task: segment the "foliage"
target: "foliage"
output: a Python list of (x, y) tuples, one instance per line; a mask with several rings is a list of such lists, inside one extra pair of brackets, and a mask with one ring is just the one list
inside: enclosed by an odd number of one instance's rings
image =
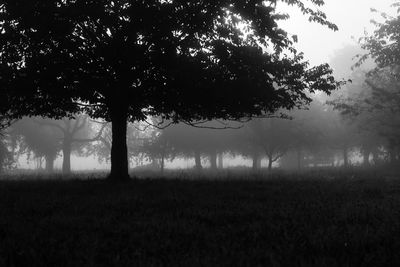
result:
[(14, 156), (15, 156), (12, 150), (10, 150), (11, 146), (9, 136), (5, 136), (7, 135), (3, 133), (0, 133), (0, 174), (6, 169), (10, 169), (15, 167), (15, 160)]
[[(279, 108), (292, 108), (307, 105), (311, 100), (306, 93), (320, 90), (329, 93), (340, 85), (331, 75), (331, 70), (327, 64), (310, 68), (302, 53), (298, 53), (293, 47), (294, 39), (278, 27), (277, 22), (288, 17), (275, 11), (276, 0), (234, 1), (230, 0), (182, 1), (151, 0), (147, 1), (127, 0), (78, 1), (4, 0), (0, 6), (0, 59), (2, 74), (0, 85), (4, 112), (15, 117), (26, 115), (40, 115), (54, 117), (71, 116), (79, 111), (84, 111), (92, 117), (113, 121), (112, 175), (127, 176), (126, 120), (143, 121), (150, 115), (172, 120), (190, 122), (217, 118), (234, 119), (274, 113)], [(289, 4), (296, 6), (312, 21), (337, 29), (318, 8), (325, 3), (321, 0), (283, 0)]]
[(43, 157), (46, 158), (46, 164), (53, 163), (61, 149), (61, 140), (62, 136), (58, 129), (53, 128), (49, 127), (44, 127), (37, 123), (33, 120), (29, 118), (23, 118), (12, 125), (10, 132), (11, 137), (14, 139), (14, 145), (16, 149), (17, 155), (22, 156), (20, 155), (27, 154), (28, 156), (28, 160), (34, 158), (38, 159)]
[(92, 132), (101, 132), (101, 129), (96, 129), (95, 123), (89, 121), (88, 115), (77, 115), (75, 119), (65, 118), (59, 120), (55, 120), (36, 117), (30, 118), (26, 117), (14, 123), (10, 129), (10, 133), (15, 142), (15, 145), (17, 149), (18, 155), (28, 154), (28, 159), (33, 152), (35, 158), (45, 157), (48, 171), (53, 171), (53, 163), (61, 150), (63, 153), (63, 172), (70, 173), (70, 156), (71, 152), (79, 154), (83, 154), (88, 142), (96, 140), (96, 136)]
[[(385, 13), (381, 13), (382, 19), (383, 17), (383, 22), (373, 21), (376, 28), (372, 35), (368, 35), (360, 39), (361, 45), (362, 43), (362, 48), (369, 52), (360, 57), (360, 64), (369, 57), (372, 57), (375, 61), (377, 65), (377, 68), (383, 68), (388, 67), (397, 69), (396, 72), (398, 72), (398, 68), (400, 65), (400, 37), (399, 33), (400, 27), (400, 15), (399, 17), (400, 9), (400, 1), (395, 0), (392, 6), (397, 9), (397, 16), (391, 16)], [(373, 11), (377, 12), (376, 10)]]
[[(368, 152), (372, 149), (377, 150), (379, 146), (384, 146), (387, 153), (390, 159), (393, 163), (398, 160), (399, 156), (398, 150), (400, 145), (397, 141), (400, 135), (400, 130), (398, 117), (400, 101), (399, 82), (399, 40), (399, 15), (392, 16), (382, 13), (383, 22), (374, 21), (376, 29), (372, 35), (368, 35), (360, 39), (361, 46), (366, 52), (360, 57), (356, 66), (360, 67), (367, 59), (371, 58), (375, 63), (374, 69), (368, 71), (366, 75), (358, 75), (356, 78), (358, 83), (354, 86), (349, 85), (354, 89), (352, 94), (335, 100), (332, 104), (341, 111), (342, 115), (351, 120), (353, 124), (357, 126), (360, 132), (360, 142), (363, 150)], [(397, 0), (393, 7), (400, 7), (400, 3)], [(360, 68), (352, 74), (360, 74)]]
[(272, 163), (278, 160), (283, 156), (284, 156), (289, 149), (293, 144), (292, 144), (294, 133), (294, 127), (291, 127), (291, 120), (271, 119), (262, 119), (254, 120), (250, 122), (246, 125), (247, 130), (243, 132), (245, 140), (242, 140), (250, 144), (253, 151), (258, 149), (262, 150), (264, 155), (268, 156), (269, 165), (269, 169), (273, 168), (272, 167)]

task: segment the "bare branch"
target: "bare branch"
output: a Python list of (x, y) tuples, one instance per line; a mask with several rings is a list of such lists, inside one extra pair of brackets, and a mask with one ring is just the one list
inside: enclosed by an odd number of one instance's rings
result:
[(187, 121), (181, 121), (185, 124), (196, 128), (209, 129), (219, 130), (234, 129), (239, 129), (243, 128), (244, 125), (241, 125), (237, 127), (229, 126), (218, 127), (210, 126), (202, 126), (200, 125), (211, 121), (194, 122), (195, 123)]
[[(171, 122), (164, 126), (159, 126), (164, 122), (159, 123), (156, 125), (146, 120), (142, 121), (144, 122), (148, 125), (141, 131), (146, 131), (149, 127), (153, 127), (159, 129), (159, 130), (163, 130), (167, 128), (168, 127), (174, 123), (172, 122)], [(141, 130), (139, 129), (135, 127), (136, 129)]]
[(91, 122), (99, 124), (107, 124), (110, 122), (104, 121), (99, 121), (92, 119), (90, 119), (90, 123)]
[(108, 124), (103, 124), (100, 130), (96, 136), (92, 138), (82, 139), (73, 139), (72, 142), (94, 142), (100, 140), (102, 136), (104, 130), (107, 125)]

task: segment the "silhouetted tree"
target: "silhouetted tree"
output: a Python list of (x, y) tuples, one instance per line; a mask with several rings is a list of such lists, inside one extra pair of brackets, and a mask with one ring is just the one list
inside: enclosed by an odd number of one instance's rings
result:
[(381, 13), (383, 20), (382, 22), (372, 21), (376, 28), (372, 35), (367, 35), (359, 40), (363, 49), (368, 52), (361, 55), (359, 65), (369, 58), (373, 59), (377, 65), (375, 71), (384, 68), (392, 68), (392, 74), (399, 74), (400, 60), (400, 56), (399, 52), (400, 48), (400, 38), (399, 34), (400, 28), (400, 8), (400, 1), (395, 0), (392, 6), (397, 9), (397, 16), (391, 16), (385, 13)]
[(219, 154), (229, 151), (234, 144), (232, 143), (237, 140), (232, 140), (232, 132), (236, 131), (235, 127), (239, 127), (237, 123), (224, 121), (214, 121), (216, 120), (202, 123), (198, 123), (194, 126), (183, 123), (172, 125), (160, 131), (153, 145), (153, 150), (165, 153), (173, 158), (177, 156), (188, 158), (194, 158), (195, 162), (195, 168), (199, 171), (203, 168), (202, 163), (202, 158), (206, 156), (209, 160), (211, 169), (216, 170), (218, 166), (217, 161)]
[(96, 131), (86, 115), (78, 115), (74, 120), (66, 118), (59, 120), (54, 120), (39, 118), (25, 118), (15, 123), (11, 129), (11, 133), (16, 138), (20, 140), (19, 151), (20, 154), (30, 151), (34, 153), (36, 157), (44, 157), (46, 161), (46, 169), (48, 172), (52, 172), (54, 168), (54, 162), (59, 152), (62, 151), (63, 157), (62, 170), (63, 174), (68, 175), (71, 171), (71, 151), (78, 151), (88, 142), (96, 141), (101, 133), (102, 129)]
[(245, 142), (250, 143), (255, 149), (259, 148), (262, 150), (268, 161), (268, 170), (271, 171), (272, 169), (272, 164), (277, 161), (286, 154), (288, 150), (292, 147), (294, 138), (294, 127), (292, 127), (293, 121), (289, 120), (286, 120), (271, 118), (267, 119), (262, 119), (254, 120), (247, 125), (247, 131), (245, 132), (246, 138)]
[[(10, 137), (6, 131), (7, 130), (6, 126), (4, 126), (0, 131), (0, 175), (5, 169), (9, 169), (14, 166), (16, 162), (15, 161), (14, 152), (12, 148), (12, 142)], [(5, 125), (8, 125), (7, 122)]]
[(65, 118), (61, 120), (40, 120), (36, 119), (34, 122), (42, 126), (47, 126), (56, 129), (62, 137), (60, 137), (61, 147), (63, 155), (62, 172), (65, 176), (71, 173), (71, 153), (73, 149), (79, 150), (80, 146), (84, 145), (85, 143), (97, 141), (100, 137), (105, 126), (105, 124), (93, 134), (92, 132), (96, 131), (91, 124), (87, 115), (78, 115), (73, 119)]
[[(152, 132), (149, 127), (144, 127), (138, 123), (129, 123), (127, 127), (127, 136), (128, 156), (131, 161), (136, 161), (136, 163), (142, 160), (144, 156), (145, 151), (144, 144), (150, 137)], [(89, 145), (85, 155), (91, 155), (95, 154), (100, 162), (109, 162), (111, 159), (112, 135), (112, 125), (110, 124), (104, 125), (104, 123), (97, 135), (94, 142), (90, 146)]]
[(315, 158), (319, 151), (325, 149), (329, 146), (328, 141), (324, 133), (326, 128), (329, 127), (330, 122), (327, 117), (326, 106), (319, 101), (315, 99), (307, 110), (294, 110), (288, 114), (293, 118), (288, 122), (288, 126), (290, 129), (290, 140), (288, 140), (288, 145), (290, 142), (290, 146), (288, 156), (284, 155), (279, 164), (286, 168), (296, 168), (299, 170), (303, 168), (303, 166), (311, 162), (306, 162), (304, 158)]
[(56, 129), (51, 127), (44, 127), (37, 123), (33, 120), (29, 118), (24, 118), (13, 124), (10, 130), (11, 137), (17, 142), (13, 142), (19, 147), (17, 152), (19, 155), (28, 153), (28, 158), (31, 158), (32, 154), (34, 158), (45, 158), (45, 170), (48, 172), (53, 172), (54, 168), (54, 162), (58, 154), (61, 149), (61, 144), (60, 142), (62, 137), (60, 132)]
[[(277, 21), (288, 17), (275, 11), (276, 0), (235, 1), (231, 0), (179, 1), (175, 0), (121, 0), (81, 1), (3, 0), (0, 6), (0, 58), (2, 74), (0, 84), (2, 99), (6, 105), (2, 106), (3, 112), (15, 117), (26, 115), (39, 115), (53, 117), (68, 116), (82, 110), (95, 118), (101, 118), (112, 122), (111, 179), (122, 180), (129, 178), (126, 137), (127, 121), (141, 121), (151, 115), (173, 120), (190, 122), (215, 118), (234, 119), (256, 115), (268, 115), (283, 107), (287, 109), (307, 104), (311, 100), (305, 92), (319, 90), (329, 92), (338, 86), (326, 64), (310, 68), (304, 58), (292, 46), (295, 39), (278, 27)], [(318, 7), (325, 3), (321, 0), (309, 0), (306, 6), (301, 0), (283, 0), (289, 4), (297, 6), (312, 20), (336, 30), (336, 26), (328, 21)]]
[(357, 125), (360, 132), (360, 141), (361, 151), (364, 155), (365, 159), (369, 158), (369, 154), (377, 151), (380, 145), (386, 147), (386, 151), (389, 155), (388, 157), (391, 163), (396, 164), (398, 144), (397, 141), (400, 137), (400, 121), (399, 117), (400, 109), (399, 110), (400, 100), (398, 88), (399, 82), (388, 67), (380, 69), (376, 69), (368, 74), (364, 81), (363, 89), (359, 94), (352, 97), (337, 100), (332, 102), (336, 108), (341, 111), (342, 115), (350, 120), (353, 125)]
[(173, 147), (170, 140), (168, 140), (168, 137), (163, 130), (158, 131), (154, 130), (149, 137), (143, 140), (143, 145), (142, 150), (147, 156), (151, 161), (153, 163), (157, 163), (160, 169), (161, 173), (163, 173), (165, 168), (165, 162), (167, 159), (171, 159), (175, 157), (176, 153), (175, 147)]

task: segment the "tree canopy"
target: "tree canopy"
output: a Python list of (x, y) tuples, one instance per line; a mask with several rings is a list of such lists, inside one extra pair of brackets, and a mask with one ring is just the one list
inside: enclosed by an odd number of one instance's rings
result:
[[(128, 166), (126, 140), (126, 121), (146, 120), (148, 116), (156, 116), (176, 122), (183, 121), (190, 122), (217, 118), (226, 119), (269, 115), (281, 108), (289, 109), (306, 105), (312, 100), (307, 93), (319, 90), (329, 93), (340, 85), (331, 74), (331, 70), (327, 64), (310, 68), (302, 53), (297, 52), (292, 46), (296, 38), (279, 28), (277, 22), (287, 18), (287, 14), (280, 14), (275, 9), (276, 0), (243, 0), (239, 1), (223, 0), (184, 1), (174, 0), (49, 0), (4, 0), (0, 5), (0, 53), (2, 113), (17, 118), (26, 115), (38, 115), (51, 117), (72, 116), (77, 112), (83, 111), (95, 118), (101, 118), (112, 122), (113, 141), (111, 155), (111, 177), (122, 179), (128, 177)], [(310, 20), (325, 25), (333, 30), (337, 29), (318, 8), (325, 3), (320, 0), (281, 0), (288, 4), (297, 6)]]

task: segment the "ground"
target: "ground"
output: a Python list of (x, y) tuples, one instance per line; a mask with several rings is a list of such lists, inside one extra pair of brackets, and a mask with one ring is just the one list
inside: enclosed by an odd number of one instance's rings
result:
[(400, 179), (371, 173), (315, 172), (305, 174), (277, 174), (267, 177), (263, 175), (227, 175), (206, 180), (186, 179), (182, 174), (180, 179), (137, 179), (127, 183), (115, 184), (94, 179), (83, 181), (38, 180), (0, 181), (0, 266), (327, 266), (400, 266)]

